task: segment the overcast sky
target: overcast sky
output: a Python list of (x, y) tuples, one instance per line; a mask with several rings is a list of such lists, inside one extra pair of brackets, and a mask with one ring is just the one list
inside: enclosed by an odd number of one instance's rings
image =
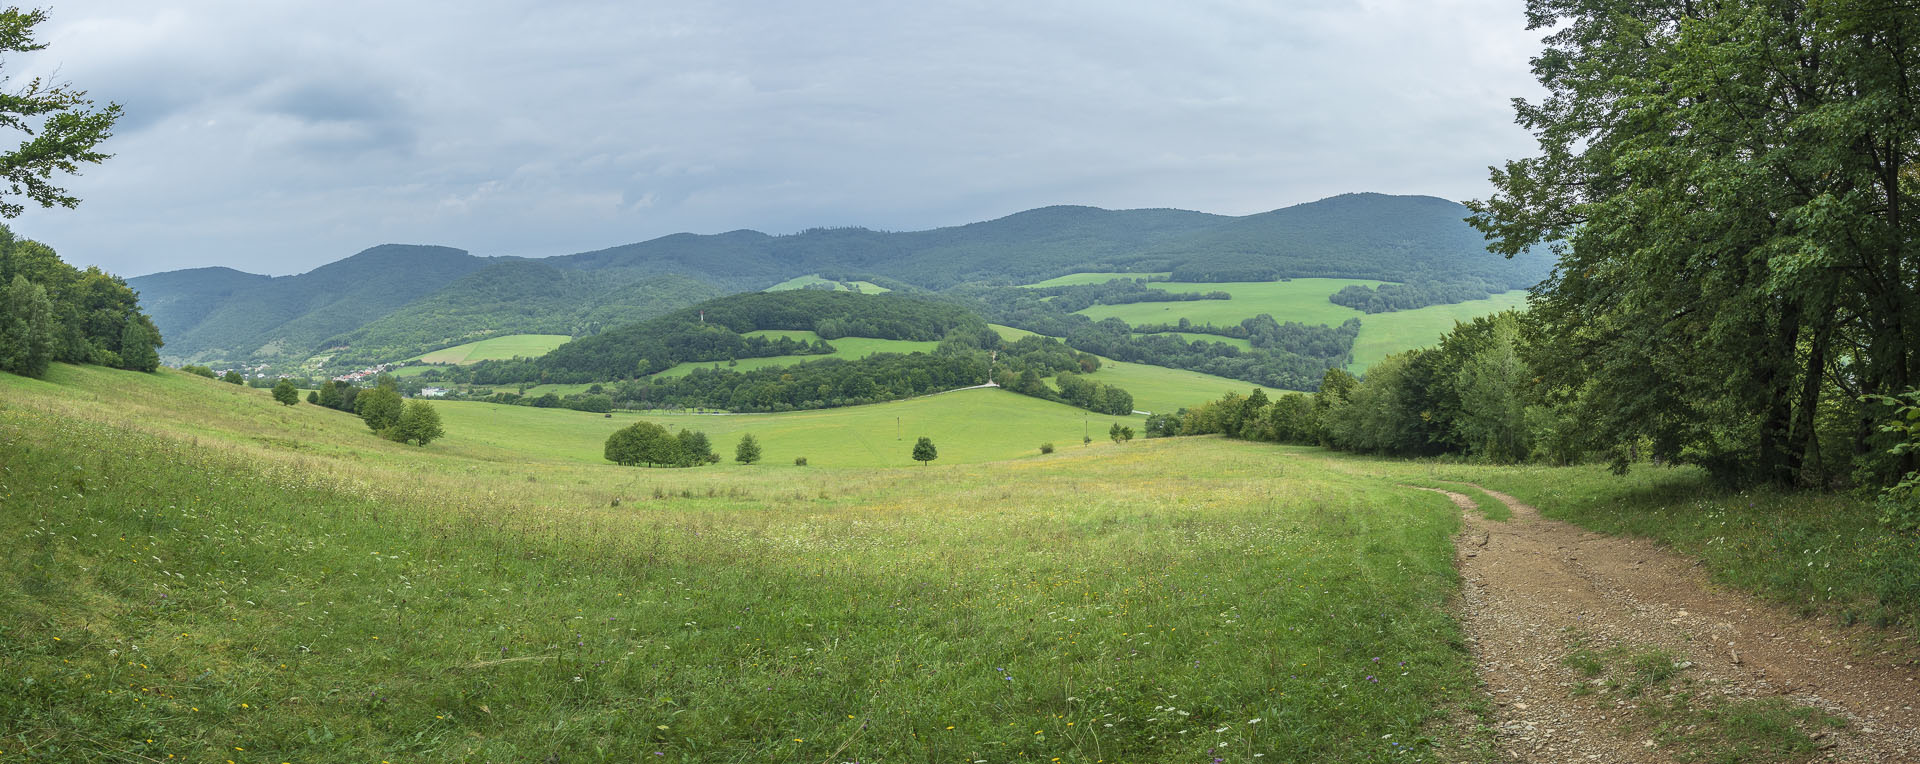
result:
[(552, 255), (592, 250), (683, 231), (713, 233), (745, 228), (780, 234), (820, 225), (912, 230), (962, 224), (1056, 203), (1250, 214), (1357, 190), (1470, 199), (1487, 195), (1486, 166), (1529, 153), (1532, 140), (1512, 122), (1509, 98), (1536, 94), (1527, 66), (1541, 34), (1524, 30), (1523, 0), (1254, 0), (1210, 2), (566, 2), (170, 2), (93, 0), (56, 5), (40, 36), (49, 49), (3, 61), (12, 84), (49, 73), (127, 111), (106, 149), (116, 156), (64, 184), (84, 200), (77, 210), (33, 208), (10, 223), (18, 234), (49, 243), (76, 265), (97, 265), (124, 276), (215, 264), (275, 275), (302, 272), (384, 242), (443, 244), (482, 254)]

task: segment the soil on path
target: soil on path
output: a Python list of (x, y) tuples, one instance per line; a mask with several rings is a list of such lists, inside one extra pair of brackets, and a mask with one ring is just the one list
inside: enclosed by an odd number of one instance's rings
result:
[(1714, 587), (1694, 561), (1645, 540), (1609, 536), (1541, 517), (1537, 510), (1499, 492), (1485, 491), (1512, 509), (1510, 522), (1486, 521), (1470, 498), (1441, 490), (1463, 509), (1466, 528), (1456, 542), (1463, 585), (1460, 617), (1481, 679), (1492, 700), (1495, 746), (1501, 759), (1528, 762), (1674, 762), (1634, 706), (1653, 699), (1625, 697), (1584, 685), (1598, 684), (1564, 660), (1576, 649), (1615, 646), (1666, 651), (1699, 688), (1731, 700), (1780, 697), (1845, 718), (1845, 727), (1820, 734), (1812, 761), (1920, 763), (1920, 672), (1864, 655), (1845, 631), (1800, 617), (1750, 595)]

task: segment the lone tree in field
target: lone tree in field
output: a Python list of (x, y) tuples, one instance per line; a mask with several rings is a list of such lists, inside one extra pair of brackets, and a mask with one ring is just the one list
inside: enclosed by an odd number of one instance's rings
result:
[(922, 462), (924, 466), (937, 458), (937, 450), (931, 439), (922, 435), (917, 441), (912, 450), (912, 458)]
[(1116, 422), (1111, 427), (1109, 433), (1110, 438), (1116, 443), (1122, 443), (1132, 440), (1135, 434), (1134, 430), (1129, 426), (1123, 426)]
[(278, 402), (287, 406), (293, 406), (299, 402), (298, 390), (289, 378), (282, 377), (272, 389), (272, 396)]
[(415, 400), (406, 402), (402, 413), (394, 426), (388, 430), (388, 437), (398, 442), (424, 446), (445, 434), (437, 411), (426, 401)]
[(225, 382), (237, 385), (244, 385), (244, 377), (237, 371), (229, 370), (220, 378)]
[(735, 461), (742, 464), (751, 464), (757, 462), (762, 456), (761, 448), (756, 439), (749, 433), (743, 435), (736, 448)]

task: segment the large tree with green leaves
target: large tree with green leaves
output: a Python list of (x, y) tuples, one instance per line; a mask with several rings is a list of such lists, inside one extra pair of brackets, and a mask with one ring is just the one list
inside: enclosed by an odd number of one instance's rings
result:
[[(100, 108), (69, 83), (57, 83), (34, 78), (17, 90), (0, 94), (0, 126), (25, 134), (23, 142), (11, 152), (0, 153), (0, 174), (6, 185), (6, 193), (0, 196), (0, 216), (14, 218), (25, 210), (19, 196), (45, 207), (75, 207), (80, 200), (52, 182), (56, 174), (77, 174), (80, 164), (99, 163), (110, 156), (97, 150), (122, 112), (119, 105), (110, 103)], [(45, 10), (0, 9), (0, 60), (9, 54), (39, 51), (47, 46), (35, 39), (35, 27), (47, 19)]]
[(1910, 0), (1529, 0), (1530, 26), (1554, 29), (1533, 67), (1548, 96), (1517, 103), (1518, 122), (1535, 133), (1541, 153), (1494, 170), (1495, 196), (1474, 204), (1474, 223), (1508, 256), (1541, 244), (1556, 249), (1560, 263), (1535, 300), (1544, 335), (1533, 365), (1597, 446), (1615, 449), (1621, 462), (1642, 441), (1659, 457), (1696, 463), (1729, 480), (1813, 484), (1867, 468), (1883, 480), (1896, 465), (1872, 463), (1873, 411), (1855, 404), (1861, 394), (1898, 392), (1920, 381), (1920, 108), (1920, 4)]

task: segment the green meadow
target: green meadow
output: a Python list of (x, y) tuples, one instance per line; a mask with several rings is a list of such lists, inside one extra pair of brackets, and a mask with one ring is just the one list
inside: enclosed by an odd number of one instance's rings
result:
[(1458, 323), (1507, 310), (1525, 308), (1527, 291), (1514, 290), (1485, 299), (1446, 305), (1438, 305), (1410, 310), (1365, 315), (1353, 349), (1354, 360), (1348, 369), (1359, 374), (1389, 354), (1434, 345)]
[(498, 360), (519, 357), (537, 357), (548, 352), (571, 339), (568, 335), (516, 334), (481, 340), (427, 353), (408, 360), (418, 360), (431, 364), (467, 364), (485, 360)]
[[(969, 462), (990, 428), (935, 435), (944, 456), (930, 466), (837, 466), (834, 452), (807, 454), (817, 467), (784, 465), (778, 417), (747, 420), (767, 442), (767, 465), (666, 469), (624, 468), (579, 457), (557, 432), (608, 424), (604, 417), (484, 422), (476, 406), (443, 405), (449, 436), (424, 449), (385, 442), (339, 411), (275, 405), (265, 393), (172, 372), (150, 375), (59, 366), (42, 382), (0, 375), (0, 528), (15, 544), (0, 568), (0, 751), (47, 761), (422, 762), (451, 761), (1403, 761), (1430, 758), (1431, 735), (1472, 699), (1470, 661), (1445, 605), (1456, 589), (1450, 540), (1458, 514), (1444, 498), (1340, 468), (1308, 451), (1204, 438), (1062, 447), (1053, 455)], [(957, 395), (947, 416), (994, 416), (999, 400), (1030, 401), (991, 390)], [(842, 429), (849, 437), (886, 420), (888, 406), (820, 413), (866, 419)], [(565, 414), (496, 406), (504, 415)]]
[(1148, 273), (1136, 272), (1083, 272), (1069, 274), (1021, 286), (1038, 288), (1092, 284), (1102, 284), (1115, 279), (1144, 280), (1150, 277), (1164, 277), (1171, 274), (1167, 272)]
[(983, 462), (1036, 455), (1041, 444), (1053, 443), (1060, 448), (1082, 448), (1083, 432), (1093, 437), (1096, 448), (1111, 448), (1106, 431), (1117, 422), (1140, 430), (1143, 417), (1103, 415), (998, 389), (975, 389), (865, 406), (766, 414), (615, 412), (610, 416), (583, 412), (468, 402), (437, 403), (449, 434), (448, 439), (517, 453), (527, 460), (600, 464), (607, 435), (637, 420), (653, 421), (674, 430), (690, 428), (707, 433), (723, 457), (731, 459), (733, 446), (743, 434), (752, 433), (762, 446), (765, 459), (754, 469), (785, 472), (800, 469), (792, 466), (795, 457), (807, 457), (811, 469), (821, 467), (918, 466), (909, 456), (917, 437), (931, 437), (939, 450), (938, 464)]
[(1328, 296), (1349, 285), (1378, 286), (1379, 281), (1346, 279), (1301, 278), (1288, 281), (1203, 283), (1179, 282), (1158, 282), (1150, 286), (1176, 293), (1228, 292), (1233, 299), (1177, 302), (1145, 302), (1120, 305), (1095, 305), (1078, 312), (1096, 321), (1115, 316), (1131, 324), (1176, 324), (1180, 318), (1189, 318), (1193, 323), (1229, 326), (1262, 313), (1271, 314), (1277, 321), (1336, 326), (1349, 318), (1366, 318), (1363, 312), (1329, 302)]
[(817, 274), (810, 274), (786, 280), (762, 290), (767, 292), (800, 289), (817, 284), (831, 284), (835, 291), (858, 291), (865, 294), (877, 294), (892, 291), (888, 288), (866, 281), (839, 282), (823, 278)]
[[(827, 358), (858, 359), (880, 353), (895, 353), (932, 352), (939, 343), (935, 341), (917, 341), (854, 337), (843, 337), (829, 341), (836, 351), (825, 355), (807, 355), (775, 356), (739, 359), (731, 364), (724, 362), (685, 362), (651, 375), (657, 378), (682, 376), (698, 368), (723, 368), (742, 372), (773, 366), (784, 366)], [(752, 331), (745, 336), (788, 336), (798, 340), (818, 340), (818, 335), (810, 331), (782, 330)]]
[(1158, 413), (1166, 413), (1220, 398), (1229, 392), (1249, 393), (1256, 386), (1252, 383), (1196, 372), (1143, 364), (1123, 362), (1101, 358), (1101, 369), (1086, 377), (1091, 380), (1118, 386), (1134, 395), (1134, 409)]

